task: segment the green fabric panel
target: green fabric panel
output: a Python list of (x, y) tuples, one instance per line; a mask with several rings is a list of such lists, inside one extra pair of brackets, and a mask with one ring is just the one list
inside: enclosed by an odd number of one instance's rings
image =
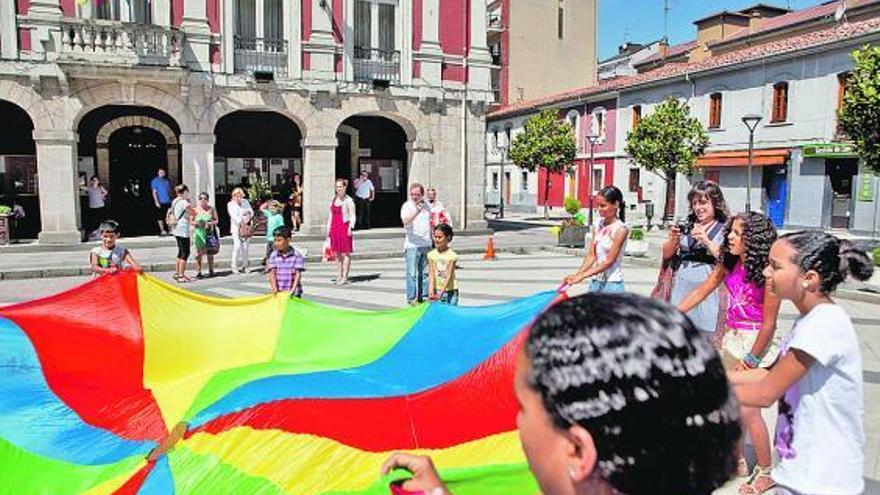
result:
[(296, 374), (356, 367), (375, 361), (385, 354), (407, 333), (426, 311), (429, 305), (425, 304), (407, 308), (376, 312), (366, 312), (336, 309), (296, 298), (291, 298), (282, 320), (282, 328), (273, 361), (224, 371), (214, 375), (198, 394), (184, 417), (185, 422), (200, 411), (239, 386), (264, 377), (287, 374)]
[[(440, 470), (440, 475), (453, 495), (533, 495), (539, 493), (539, 488), (526, 463), (521, 464), (495, 465), (467, 468)], [(366, 490), (353, 492), (327, 492), (323, 495), (389, 495), (389, 483), (410, 478), (411, 474), (402, 470), (397, 470), (381, 478), (372, 486)]]
[(0, 494), (36, 494), (56, 495), (79, 494), (105, 481), (128, 472), (134, 473), (143, 459), (143, 456), (133, 456), (112, 464), (98, 465), (79, 465), (38, 456), (21, 449), (0, 438)]
[(212, 455), (204, 454), (198, 454), (184, 447), (179, 447), (168, 453), (168, 458), (174, 481), (175, 495), (209, 495), (216, 494), (221, 495), (236, 494), (259, 495), (284, 495), (282, 489), (269, 480), (250, 476), (241, 472)]

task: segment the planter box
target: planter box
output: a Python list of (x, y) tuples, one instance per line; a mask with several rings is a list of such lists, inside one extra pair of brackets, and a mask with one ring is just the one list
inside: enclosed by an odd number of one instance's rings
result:
[(648, 240), (628, 240), (626, 245), (625, 252), (626, 255), (637, 257), (643, 257), (647, 255), (648, 247)]
[(6, 245), (10, 243), (12, 238), (11, 226), (12, 222), (11, 219), (11, 215), (0, 215), (0, 245)]
[(558, 246), (581, 248), (585, 247), (585, 238), (589, 232), (589, 228), (586, 226), (567, 226), (561, 228), (558, 238)]

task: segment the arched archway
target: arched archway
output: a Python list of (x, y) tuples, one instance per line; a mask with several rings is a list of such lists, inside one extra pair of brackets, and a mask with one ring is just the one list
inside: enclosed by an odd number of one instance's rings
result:
[[(156, 221), (160, 213), (155, 207), (151, 186), (151, 182), (159, 169), (165, 169), (172, 186), (180, 183), (181, 171), (179, 144), (180, 129), (176, 121), (166, 113), (150, 107), (115, 105), (98, 107), (82, 117), (77, 128), (80, 137), (79, 156), (80, 177), (97, 175), (105, 185), (109, 193), (106, 211), (102, 216), (118, 221), (124, 234), (128, 236), (154, 235), (160, 231)], [(84, 197), (82, 207), (84, 224), (87, 232), (95, 228), (100, 219), (89, 213), (89, 207)]]
[(12, 235), (16, 238), (35, 238), (40, 230), (40, 216), (39, 191), (35, 145), (33, 137), (34, 124), (28, 113), (21, 107), (14, 103), (0, 99), (0, 122), (3, 122), (4, 132), (0, 134), (0, 205), (12, 207), (17, 205), (24, 209), (25, 218), (14, 220)]
[[(226, 114), (218, 120), (214, 128), (215, 142), (214, 147), (215, 187), (216, 205), (225, 205), (233, 188), (241, 186), (246, 189), (257, 179), (268, 183), (272, 197), (287, 204), (290, 196), (290, 179), (294, 173), (303, 174), (302, 132), (297, 123), (287, 116), (273, 110), (237, 110)], [(226, 209), (221, 207), (218, 211), (220, 215), (221, 230), (225, 231), (228, 224)], [(284, 221), (291, 222), (289, 208)], [(249, 198), (252, 202), (263, 198)]]
[[(406, 200), (406, 189), (408, 182), (408, 157), (407, 142), (411, 140), (408, 131), (397, 122), (385, 116), (359, 114), (345, 119), (337, 130), (338, 145), (336, 151), (336, 177), (350, 178), (350, 192), (358, 204), (359, 227), (392, 227), (401, 225), (399, 213), (401, 204)], [(367, 172), (375, 190), (375, 198), (371, 203), (359, 200), (356, 179), (363, 170)]]

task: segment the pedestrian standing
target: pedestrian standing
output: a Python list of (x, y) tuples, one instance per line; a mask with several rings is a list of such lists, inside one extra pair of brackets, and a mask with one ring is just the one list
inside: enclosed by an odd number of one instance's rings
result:
[[(207, 257), (208, 273), (209, 278), (214, 276), (214, 254), (208, 251), (208, 241), (212, 236), (216, 236), (216, 227), (218, 223), (218, 216), (216, 210), (209, 204), (209, 196), (205, 191), (199, 194), (197, 205), (194, 210), (193, 227), (193, 244), (196, 250), (195, 262), (197, 271), (196, 278), (199, 279), (205, 278), (202, 272), (202, 262), (203, 258)], [(219, 242), (218, 238), (215, 242)]]
[(108, 192), (101, 183), (98, 176), (92, 176), (89, 184), (87, 188), (88, 202), (88, 212), (87, 216), (88, 222), (86, 236), (90, 234), (104, 221), (106, 214), (106, 201)]
[(406, 277), (406, 295), (408, 304), (413, 305), (423, 301), (428, 295), (427, 255), (432, 246), (430, 219), (430, 207), (425, 200), (424, 195), (425, 191), (423, 185), (414, 182), (409, 188), (409, 200), (402, 205), (400, 215), (405, 231), (404, 247), (405, 253)]
[(267, 266), (270, 288), (273, 293), (284, 292), (289, 292), (291, 296), (301, 298), (303, 293), (301, 277), (305, 267), (305, 257), (291, 245), (291, 230), (287, 227), (282, 225), (273, 231), (273, 240), (274, 248), (268, 259)]
[[(677, 306), (683, 312), (689, 311), (700, 303), (722, 283), (726, 285), (729, 299), (726, 318), (726, 328), (721, 339), (721, 354), (726, 367), (733, 370), (768, 368), (775, 362), (779, 354), (779, 340), (776, 330), (780, 301), (771, 289), (764, 273), (770, 249), (777, 236), (775, 228), (770, 220), (760, 213), (750, 212), (737, 215), (728, 222), (718, 262), (710, 276)], [(768, 430), (758, 407), (742, 407), (742, 421), (754, 445), (756, 464), (751, 474), (743, 454), (742, 441), (739, 448), (738, 476), (749, 478), (741, 487), (741, 493), (763, 493), (772, 483), (770, 472), (772, 464)]]
[(164, 168), (157, 168), (157, 174), (151, 181), (151, 185), (152, 195), (156, 211), (156, 217), (159, 228), (159, 236), (165, 236), (170, 235), (170, 226), (167, 226), (165, 220), (172, 201), (172, 187), (171, 183), (166, 176), (166, 172)]
[[(673, 266), (672, 288), (669, 302), (676, 306), (688, 295), (707, 279), (714, 269), (724, 238), (724, 227), (729, 214), (721, 188), (712, 181), (701, 181), (696, 183), (688, 194), (690, 212), (685, 222), (681, 225), (676, 225), (671, 228), (667, 239), (662, 248), (664, 262)], [(688, 315), (697, 327), (704, 332), (715, 332), (718, 325), (718, 316), (721, 300), (718, 289), (709, 294), (704, 301), (689, 311)]]
[(607, 186), (598, 193), (597, 200), (597, 208), (600, 215), (599, 221), (593, 229), (591, 240), (585, 259), (578, 271), (566, 277), (564, 283), (571, 285), (575, 284), (593, 276), (590, 288), (590, 292), (625, 292), (625, 287), (622, 266), (622, 261), (629, 230), (625, 222), (625, 205), (622, 193), (619, 189), (613, 186)]
[(375, 198), (375, 188), (373, 182), (370, 180), (368, 171), (364, 170), (355, 182), (355, 196), (357, 215), (356, 227), (359, 229), (371, 229), (371, 205)]
[(351, 260), (350, 256), (353, 251), (353, 231), (356, 218), (356, 212), (354, 202), (351, 197), (346, 194), (347, 180), (340, 178), (335, 181), (335, 195), (330, 204), (330, 212), (327, 224), (327, 230), (331, 249), (334, 253), (339, 270), (335, 284), (340, 285), (347, 285)]
[(774, 294), (793, 303), (801, 314), (782, 344), (782, 356), (769, 372), (751, 370), (729, 374), (741, 405), (757, 408), (779, 404), (775, 441), (779, 464), (773, 469), (771, 482), (779, 484), (775, 493), (785, 495), (810, 494), (860, 494), (865, 490), (863, 475), (865, 454), (863, 367), (857, 335), (850, 317), (830, 296), (849, 275), (858, 280), (869, 280), (874, 269), (867, 254), (850, 243), (821, 232), (797, 232), (784, 235), (773, 244), (764, 273)]
[(459, 290), (455, 273), (458, 257), (457, 253), (451, 249), (449, 245), (453, 237), (453, 229), (447, 224), (443, 223), (436, 226), (433, 231), (433, 237), (435, 249), (428, 253), (429, 275), (429, 300), (437, 300), (452, 305), (458, 305), (459, 299)]
[(292, 205), (292, 217), (291, 219), (293, 231), (299, 231), (300, 230), (303, 218), (303, 191), (300, 174), (296, 173), (293, 176), (292, 190), (290, 197), (290, 201)]
[(270, 200), (263, 203), (260, 208), (266, 218), (266, 252), (261, 264), (265, 267), (269, 257), (275, 248), (274, 234), (275, 230), (282, 226), (286, 227), (285, 222), (285, 217), (283, 213), (284, 209), (281, 203), (275, 200)]
[(169, 217), (172, 221), (169, 225), (176, 240), (177, 244), (176, 270), (173, 279), (179, 283), (190, 282), (191, 280), (185, 273), (187, 261), (190, 255), (190, 229), (194, 216), (194, 211), (188, 197), (188, 186), (181, 184), (175, 187), (175, 191), (176, 197), (171, 206)]
[(432, 187), (427, 190), (427, 202), (430, 208), (431, 216), (431, 225), (432, 231), (438, 225), (443, 224), (452, 225), (451, 217), (442, 202), (437, 199), (437, 192), (435, 188)]
[(251, 235), (251, 224), (254, 214), (253, 210), (248, 200), (244, 198), (244, 190), (239, 187), (233, 189), (231, 198), (227, 205), (227, 210), (230, 220), (230, 234), (233, 239), (233, 245), (231, 263), (232, 273), (237, 274), (247, 270), (248, 266), (248, 259), (249, 243)]

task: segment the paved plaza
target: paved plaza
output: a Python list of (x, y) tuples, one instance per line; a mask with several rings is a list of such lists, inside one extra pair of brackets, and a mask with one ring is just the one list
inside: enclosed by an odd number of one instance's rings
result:
[[(576, 268), (581, 260), (577, 257), (541, 251), (527, 254), (500, 253), (496, 261), (483, 261), (479, 255), (462, 255), (459, 272), (462, 305), (483, 305), (496, 304), (540, 291), (556, 289), (564, 276)], [(388, 259), (354, 260), (352, 267), (352, 283), (346, 286), (335, 286), (335, 265), (323, 263), (309, 263), (304, 277), (306, 298), (323, 304), (359, 310), (382, 310), (405, 307), (403, 259)], [(859, 333), (864, 364), (867, 445), (865, 471), (869, 494), (880, 494), (880, 312), (876, 304), (842, 299), (838, 302), (850, 313)], [(189, 290), (216, 297), (249, 297), (265, 294), (268, 288), (265, 275), (255, 272), (244, 275), (232, 275), (222, 270), (219, 277), (183, 285)], [(54, 279), (10, 280), (0, 282), (0, 303), (7, 304), (49, 295), (87, 281), (90, 277), (67, 277)], [(626, 269), (627, 288), (631, 291), (647, 295), (653, 285), (657, 269), (630, 265)], [(794, 307), (786, 303), (779, 318), (782, 329), (790, 328), (797, 315)], [(171, 281), (171, 273), (163, 272), (155, 275), (167, 281)], [(718, 493), (726, 495), (736, 493), (731, 485)], [(583, 285), (570, 290), (572, 295), (583, 292)]]

